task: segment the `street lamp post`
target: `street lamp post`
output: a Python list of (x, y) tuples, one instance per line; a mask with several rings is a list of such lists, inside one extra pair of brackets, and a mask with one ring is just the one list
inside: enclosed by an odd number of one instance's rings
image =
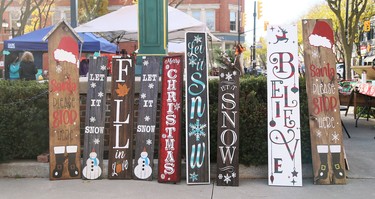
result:
[(9, 23), (4, 20), (3, 19), (2, 25), (2, 29), (3, 27), (4, 32), (11, 32), (12, 36), (12, 39), (15, 35), (15, 31), (19, 31), (20, 26), (21, 28), (21, 24), (18, 20), (16, 24), (16, 25), (18, 29), (16, 29), (13, 27), (9, 29), (8, 30), (9, 24)]

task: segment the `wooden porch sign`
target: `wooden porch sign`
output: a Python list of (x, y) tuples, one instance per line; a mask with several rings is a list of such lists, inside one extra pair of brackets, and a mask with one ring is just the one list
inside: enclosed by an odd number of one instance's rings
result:
[(162, 95), (161, 100), (160, 127), (159, 150), (159, 158), (158, 182), (179, 182), (181, 173), (181, 136), (182, 92), (183, 61), (181, 56), (174, 56), (172, 57), (165, 57), (163, 60)]
[[(218, 105), (218, 115), (217, 154), (217, 186), (239, 186), (239, 80), (240, 72), (234, 68), (226, 66), (228, 67), (220, 67), (220, 79), (218, 96), (219, 100)], [(239, 65), (239, 62), (234, 63)]]
[(344, 152), (339, 103), (339, 97), (336, 73), (336, 67), (335, 56), (333, 51), (334, 41), (334, 37), (331, 20), (311, 19), (311, 20), (302, 20), (303, 32), (304, 58), (306, 69), (306, 87), (308, 100), (310, 132), (312, 152), (312, 156), (314, 175), (314, 184), (346, 184), (346, 178), (344, 160)]
[(268, 181), (268, 185), (289, 186), (302, 186), (301, 144), (300, 125), (299, 81), (298, 68), (298, 45), (297, 28), (295, 25), (283, 26), (274, 26), (272, 25), (267, 27), (267, 81), (268, 103), (268, 172), (269, 176)]
[(86, 109), (84, 137), (83, 165), (82, 178), (91, 180), (100, 178), (102, 176), (103, 168), (104, 139), (104, 138), (106, 98), (107, 66), (107, 57), (99, 57), (97, 58), (90, 58), (89, 63), (88, 84), (88, 88), (86, 102)]
[(158, 93), (159, 75), (160, 69), (160, 57), (154, 56), (146, 56), (148, 57), (143, 57), (142, 64), (141, 87), (139, 100), (138, 113), (138, 119), (136, 131), (136, 143), (135, 156), (134, 175), (134, 179), (145, 180), (152, 180), (154, 155), (156, 120), (157, 105)]
[(49, 125), (50, 131), (49, 135), (50, 147), (50, 180), (81, 178), (80, 143), (79, 88), (79, 77), (78, 66), (79, 62), (78, 55), (78, 41), (79, 37), (65, 21), (60, 21), (43, 40), (48, 40), (49, 74)]
[(135, 68), (131, 59), (127, 59), (117, 57), (113, 59), (112, 89), (111, 102), (111, 111), (109, 145), (108, 175), (108, 179), (131, 179), (132, 175), (133, 151), (132, 152), (133, 134), (133, 127), (134, 95), (134, 78)]
[(210, 184), (210, 159), (209, 112), (208, 87), (207, 48), (207, 37), (206, 33), (192, 32), (188, 32), (186, 35), (186, 74), (187, 77), (185, 86), (186, 106), (186, 174), (187, 184)]

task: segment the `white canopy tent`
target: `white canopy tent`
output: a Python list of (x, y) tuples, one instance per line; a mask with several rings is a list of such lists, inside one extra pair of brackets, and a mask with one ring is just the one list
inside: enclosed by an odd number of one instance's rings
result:
[[(81, 25), (75, 28), (75, 31), (80, 32), (91, 32), (96, 33), (100, 35), (108, 40), (112, 42), (137, 41), (138, 39), (138, 5), (132, 5), (130, 6), (125, 6), (117, 10), (97, 18), (91, 21)], [(221, 41), (213, 35), (212, 35), (204, 23), (201, 22), (181, 11), (172, 7), (168, 6), (168, 36), (169, 42), (183, 42), (185, 38), (185, 32), (190, 31), (200, 31), (207, 32), (212, 41)]]

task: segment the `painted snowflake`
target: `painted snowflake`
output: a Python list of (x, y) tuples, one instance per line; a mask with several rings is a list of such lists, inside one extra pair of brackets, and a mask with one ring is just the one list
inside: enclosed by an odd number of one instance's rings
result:
[(56, 67), (56, 71), (57, 73), (61, 73), (62, 71), (62, 66), (61, 65), (57, 65)]
[(188, 177), (192, 180), (190, 181), (194, 181), (193, 182), (198, 180), (198, 174), (196, 174), (195, 172), (188, 175), (191, 177)]
[(222, 174), (219, 174), (218, 177), (220, 180), (224, 177), (223, 176)]
[(194, 57), (190, 57), (189, 60), (189, 65), (193, 66), (196, 65), (196, 58)]
[(335, 130), (333, 135), (332, 133), (332, 142), (333, 140), (336, 144), (338, 140), (339, 142), (339, 134), (335, 133), (337, 132)]
[(220, 77), (223, 78), (225, 77), (225, 74), (224, 73), (220, 73)]
[(145, 116), (144, 118), (145, 122), (146, 122), (150, 121), (150, 117), (149, 116)]
[(90, 122), (94, 123), (96, 120), (96, 118), (94, 117), (90, 117)]
[(152, 144), (152, 140), (151, 139), (147, 139), (146, 142), (147, 145), (151, 145)]
[(180, 103), (176, 103), (174, 106), (174, 110), (179, 110), (181, 107)]
[(198, 34), (197, 36), (194, 36), (194, 41), (198, 43), (201, 42), (202, 42), (202, 36), (201, 38)]
[(236, 172), (233, 172), (232, 174), (232, 178), (236, 178)]
[(312, 53), (312, 57), (314, 58), (318, 58), (319, 56), (319, 54), (317, 50), (313, 50)]
[(108, 68), (104, 65), (101, 65), (100, 68), (100, 70), (104, 71)]
[(190, 122), (189, 126), (191, 129), (190, 133), (189, 131), (189, 136), (194, 136), (196, 137), (196, 141), (199, 141), (201, 136), (205, 137), (206, 135), (205, 131), (203, 130), (208, 126), (205, 124), (200, 124), (200, 120), (198, 119), (197, 119), (195, 124), (191, 123)]
[(237, 71), (233, 71), (233, 76), (236, 76), (237, 75)]
[(100, 98), (104, 96), (104, 93), (100, 91), (98, 94), (98, 98), (99, 96)]
[(144, 60), (143, 63), (144, 66), (148, 66), (149, 65), (149, 61), (148, 60)]
[(96, 83), (94, 82), (93, 81), (90, 85), (91, 88), (96, 88)]
[(142, 93), (140, 97), (142, 98), (140, 99), (145, 99), (146, 98), (146, 94), (144, 93)]
[(97, 138), (96, 138), (93, 140), (94, 144), (99, 144), (100, 142), (101, 141)]
[(229, 71), (226, 75), (225, 73), (225, 79), (228, 81), (232, 80), (232, 75)]
[(228, 173), (224, 176), (224, 180), (222, 180), (228, 184), (231, 180), (231, 177), (233, 176), (228, 175)]
[(153, 89), (154, 88), (154, 84), (152, 83), (151, 82), (148, 86), (149, 89)]
[(317, 130), (316, 133), (317, 137), (321, 138), (320, 137), (322, 136), (322, 132), (319, 130)]

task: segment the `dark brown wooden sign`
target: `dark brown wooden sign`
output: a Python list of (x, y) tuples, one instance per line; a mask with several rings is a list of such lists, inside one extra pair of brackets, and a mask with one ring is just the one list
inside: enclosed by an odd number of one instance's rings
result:
[(158, 95), (159, 74), (160, 70), (160, 57), (154, 56), (148, 56), (142, 58), (142, 64), (141, 85), (139, 97), (138, 116), (136, 132), (136, 145), (135, 154), (134, 175), (134, 179), (145, 180), (152, 180), (153, 169), (154, 149), (156, 122), (157, 103)]
[(335, 56), (333, 51), (334, 41), (334, 34), (332, 28), (332, 24), (331, 20), (311, 20), (302, 20), (303, 29), (304, 51), (304, 59), (306, 67), (306, 87), (308, 100), (310, 132), (314, 175), (314, 184), (346, 184), (346, 178), (344, 160), (344, 152), (342, 131), (340, 113), (340, 106), (336, 71)]
[[(240, 74), (238, 70), (230, 67), (221, 67), (219, 73), (220, 79), (218, 97), (218, 123), (217, 146), (217, 186), (239, 186), (239, 113), (239, 78)], [(239, 62), (234, 63), (239, 65)]]
[(132, 175), (133, 151), (132, 152), (133, 134), (133, 127), (134, 97), (134, 78), (135, 68), (131, 59), (127, 59), (117, 57), (113, 58), (112, 67), (113, 65), (112, 74), (111, 117), (110, 122), (109, 150), (108, 171), (108, 179), (131, 179)]
[(96, 58), (90, 58), (89, 63), (88, 84), (88, 88), (86, 102), (86, 111), (84, 137), (83, 165), (82, 178), (91, 180), (100, 178), (102, 174), (103, 168), (104, 137), (106, 100), (107, 64), (107, 57), (100, 57)]
[(162, 91), (161, 102), (160, 125), (159, 152), (158, 165), (159, 165), (158, 176), (158, 182), (173, 182), (175, 183), (180, 181), (181, 171), (181, 136), (182, 92), (182, 83), (183, 71), (182, 56), (173, 56), (171, 57), (164, 57), (163, 62)]
[(80, 143), (80, 119), (79, 112), (80, 104), (79, 93), (78, 50), (78, 37), (71, 28), (64, 20), (56, 25), (44, 40), (48, 39), (49, 81), (49, 125), (50, 131), (49, 135), (50, 147), (50, 180), (81, 178)]
[(187, 184), (210, 184), (210, 158), (209, 113), (208, 89), (207, 46), (207, 37), (206, 33), (188, 32), (186, 35), (186, 77), (187, 77), (185, 86), (186, 90), (185, 97), (186, 95), (186, 174)]

